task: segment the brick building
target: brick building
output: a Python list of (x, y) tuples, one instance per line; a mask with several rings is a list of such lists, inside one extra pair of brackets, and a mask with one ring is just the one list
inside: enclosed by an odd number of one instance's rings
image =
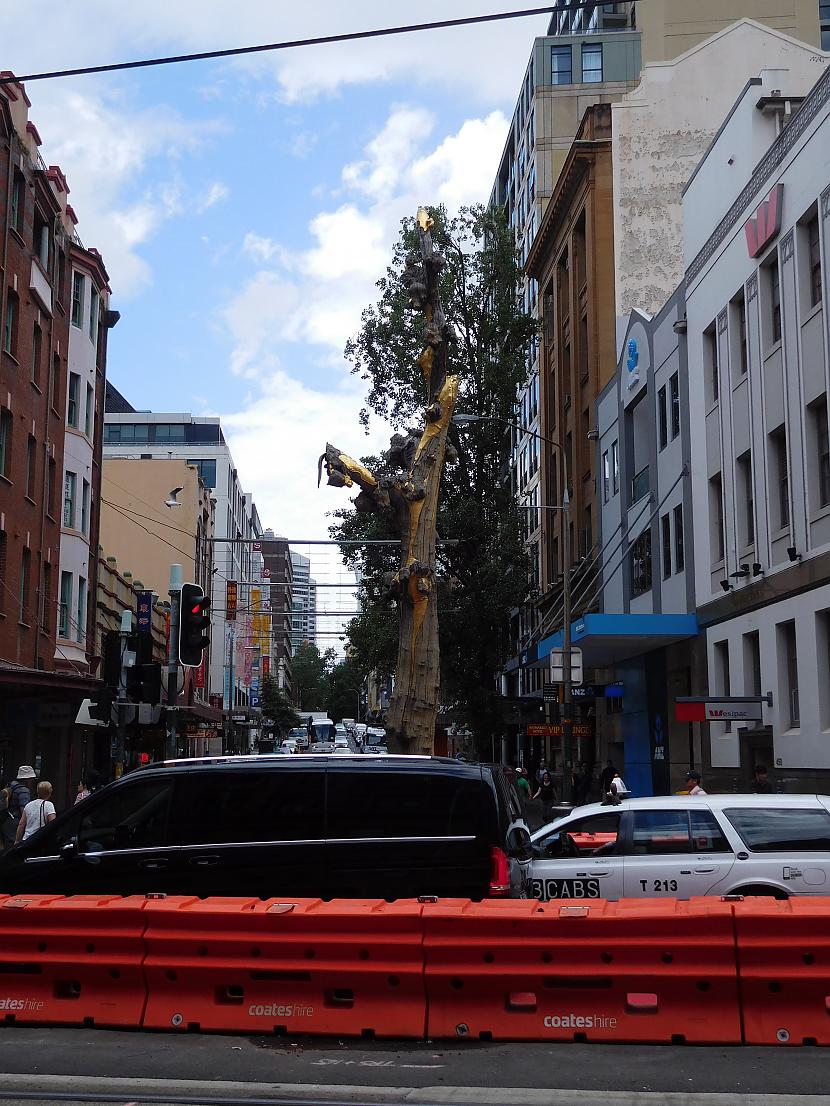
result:
[[(41, 138), (29, 115), (30, 102), (23, 86), (2, 72), (0, 87), (0, 428), (0, 778), (9, 779), (20, 761), (32, 763), (41, 775), (52, 780), (59, 805), (75, 791), (82, 735), (74, 724), (80, 702), (96, 688), (96, 659), (87, 594), (95, 585), (97, 557), (97, 512), (94, 507), (100, 471), (106, 341), (100, 341), (88, 431), (87, 426), (89, 503), (83, 538), (87, 565), (81, 638), (67, 647), (58, 637), (66, 431), (71, 345), (73, 266), (86, 264), (98, 270), (105, 284), (101, 260), (78, 244), (66, 180), (58, 166), (47, 167), (39, 153)], [(113, 319), (105, 313), (99, 319), (104, 328)], [(80, 608), (74, 603), (75, 622)]]

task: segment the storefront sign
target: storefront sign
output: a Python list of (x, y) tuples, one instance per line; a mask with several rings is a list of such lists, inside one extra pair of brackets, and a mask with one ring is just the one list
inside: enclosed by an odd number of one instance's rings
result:
[(235, 621), (237, 613), (237, 582), (229, 579), (226, 583), (226, 621)]
[(152, 628), (153, 591), (140, 591), (137, 597), (137, 629), (139, 633), (150, 633)]
[[(528, 736), (546, 737), (558, 737), (562, 736), (564, 726), (560, 723), (555, 723), (551, 724), (528, 724), (526, 728), (526, 732)], [(585, 723), (573, 723), (571, 726), (571, 732), (574, 737), (589, 737), (593, 736), (593, 725)]]
[(755, 214), (744, 225), (749, 257), (754, 259), (760, 255), (766, 247), (778, 234), (781, 228), (783, 201), (783, 184), (776, 184), (771, 191), (767, 199), (762, 202)]
[(763, 718), (761, 701), (731, 701), (727, 699), (702, 699), (698, 701), (677, 701), (675, 707), (675, 719), (680, 722), (693, 722), (716, 721), (727, 722), (752, 720), (759, 721)]

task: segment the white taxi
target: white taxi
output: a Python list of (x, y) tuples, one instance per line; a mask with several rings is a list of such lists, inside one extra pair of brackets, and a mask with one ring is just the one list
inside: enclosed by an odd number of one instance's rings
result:
[(581, 807), (533, 833), (530, 896), (540, 899), (617, 899), (625, 897), (674, 897), (735, 894), (786, 898), (792, 895), (827, 895), (830, 891), (830, 796), (720, 795), (641, 798), (624, 800), (617, 805), (595, 804)]

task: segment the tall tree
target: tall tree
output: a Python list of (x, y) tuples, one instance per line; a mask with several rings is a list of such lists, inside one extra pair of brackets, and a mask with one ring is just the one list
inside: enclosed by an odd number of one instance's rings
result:
[[(439, 277), (441, 298), (454, 339), (448, 351), (448, 362), (459, 379), (458, 410), (484, 419), (463, 430), (450, 423), (449, 436), (455, 461), (444, 473), (437, 513), (438, 534), (459, 544), (437, 546), (435, 584), (441, 599), (440, 645), (443, 701), (461, 712), (483, 745), (501, 726), (496, 676), (505, 659), (510, 612), (528, 597), (530, 569), (523, 545), (529, 512), (517, 504), (508, 478), (516, 391), (526, 374), (538, 325), (519, 300), (520, 272), (512, 231), (499, 210), (474, 207), (449, 219), (443, 209), (431, 210), (433, 240), (444, 261)], [(367, 425), (373, 415), (385, 419), (398, 431), (408, 428), (419, 412), (419, 336), (410, 323), (411, 299), (407, 284), (415, 242), (411, 225), (404, 221), (387, 275), (379, 282), (380, 300), (363, 312), (361, 329), (345, 350), (355, 372), (368, 381), (369, 389), (362, 420)], [(346, 562), (362, 571), (364, 613), (351, 623), (348, 633), (355, 656), (363, 666), (387, 673), (394, 668), (394, 589), (388, 588), (397, 568), (390, 546), (342, 546)], [(354, 541), (395, 535), (393, 512), (365, 513), (358, 496), (355, 511), (341, 510), (331, 535)], [(369, 458), (365, 466), (369, 472), (385, 472), (383, 459)]]
[(301, 726), (301, 720), (295, 709), (290, 704), (272, 676), (268, 675), (263, 680), (260, 699), (262, 715), (271, 722), (280, 734), (284, 734), (292, 728)]
[(334, 661), (334, 651), (330, 649), (322, 654), (317, 646), (304, 641), (297, 650), (292, 659), (292, 675), (295, 692), (295, 698), (300, 711), (325, 711), (328, 686), (327, 681), (328, 673)]

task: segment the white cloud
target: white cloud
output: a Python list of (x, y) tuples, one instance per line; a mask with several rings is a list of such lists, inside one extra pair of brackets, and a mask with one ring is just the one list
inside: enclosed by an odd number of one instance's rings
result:
[[(100, 249), (119, 299), (139, 293), (152, 279), (150, 268), (137, 250), (169, 219), (183, 215), (191, 201), (181, 173), (181, 159), (199, 148), (222, 128), (215, 122), (189, 122), (166, 106), (137, 110), (125, 106), (110, 89), (98, 94), (38, 85), (36, 107), (31, 114), (44, 138), (43, 158), (62, 167), (71, 189), (70, 200), (79, 217), (78, 231), (85, 244)], [(143, 174), (151, 160), (154, 164), (158, 184), (142, 187)]]
[(216, 204), (222, 202), (230, 196), (230, 189), (226, 184), (217, 181), (211, 184), (205, 196), (197, 206), (197, 212), (203, 213)]
[[(289, 253), (278, 241), (253, 231), (246, 235), (241, 249), (258, 267), (221, 315), (232, 339), (231, 371), (251, 381), (255, 394), (222, 422), (228, 426), (235, 460), (253, 489), (261, 516), (290, 536), (326, 537), (325, 511), (344, 506), (349, 497), (333, 489), (313, 493), (317, 458), (328, 440), (353, 455), (372, 453), (388, 445), (389, 428), (374, 421), (367, 441), (357, 420), (366, 385), (348, 373), (342, 358), (343, 343), (358, 330), (361, 309), (376, 299), (375, 281), (384, 273), (402, 216), (413, 216), (420, 202), (445, 201), (450, 207), (485, 199), (509, 123), (499, 112), (467, 123), (430, 149), (426, 146), (432, 119), (418, 108), (400, 106), (392, 111), (383, 129), (366, 146), (363, 158), (344, 169), (343, 181), (350, 199), (333, 210), (319, 212), (309, 223), (309, 247), (303, 252)], [(300, 381), (301, 369), (286, 369), (297, 361), (296, 342), (318, 351), (317, 367), (328, 366), (330, 386), (312, 387)]]

